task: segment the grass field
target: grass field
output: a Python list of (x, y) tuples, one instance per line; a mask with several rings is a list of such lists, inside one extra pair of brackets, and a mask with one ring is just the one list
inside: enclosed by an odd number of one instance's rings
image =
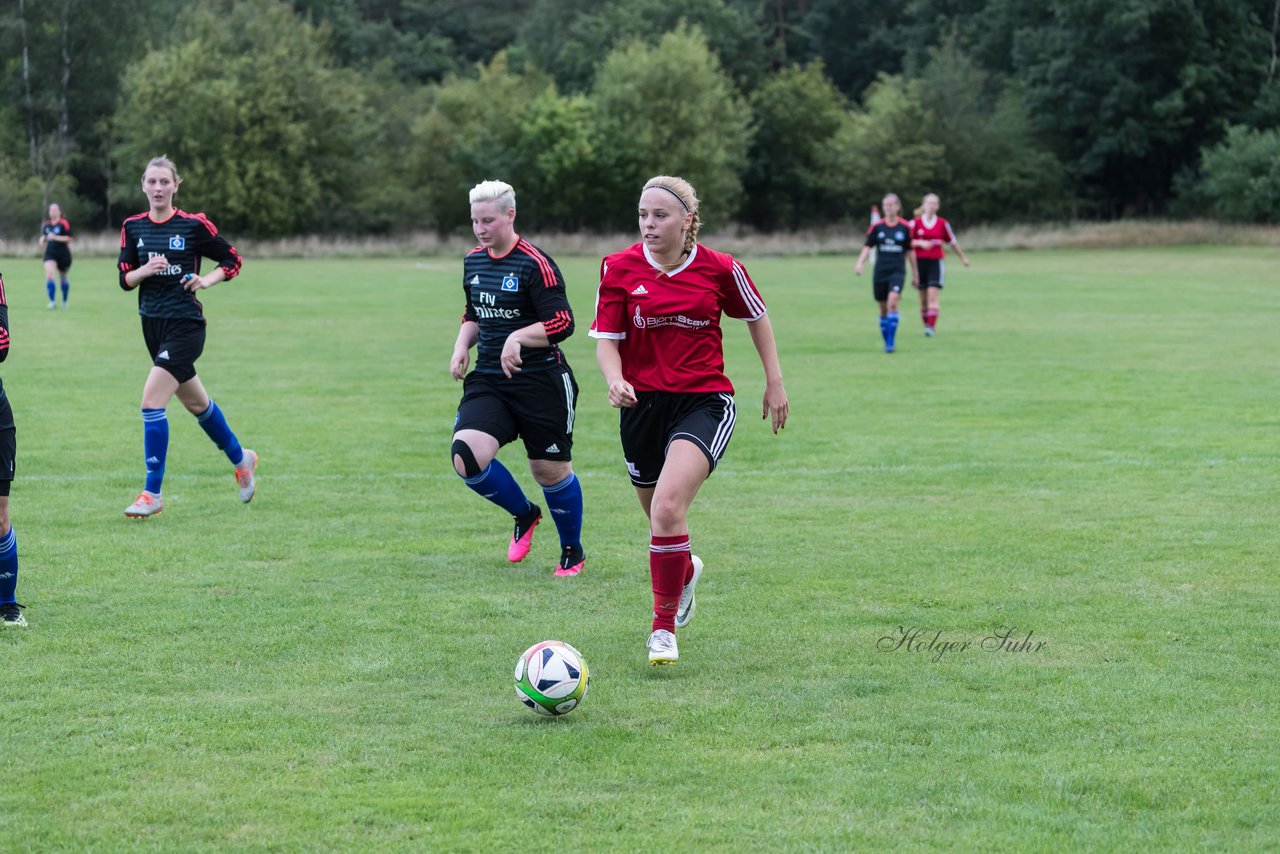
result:
[[(120, 515), (141, 486), (140, 388), (148, 367), (132, 296), (119, 292), (110, 260), (76, 262), (71, 311), (46, 311), (38, 262), (5, 260), (14, 350), (0, 370), (17, 416), (19, 453), (12, 503), (30, 629), (2, 631), (0, 849), (807, 850), (1275, 850), (1280, 843), (1280, 621), (1280, 445), (1280, 293), (1274, 249), (976, 253), (973, 270), (950, 269), (938, 338), (924, 339), (909, 296), (897, 354), (881, 354), (869, 279), (852, 281), (850, 257), (747, 260), (772, 309), (793, 416), (779, 437), (755, 419), (763, 382), (745, 327), (729, 325), (728, 356), (742, 417), (724, 464), (702, 490), (691, 520), (695, 549), (707, 562), (695, 623), (682, 633), (680, 666), (652, 671), (643, 659), (649, 607), (646, 527), (620, 462), (617, 433), (586, 335), (598, 258), (562, 259), (580, 328), (566, 347), (582, 388), (574, 462), (586, 491), (588, 568), (574, 580), (551, 577), (558, 546), (548, 525), (524, 565), (504, 562), (510, 521), (457, 482), (446, 452), (459, 389), (446, 373), (460, 302), (457, 260), (247, 261), (241, 279), (208, 292), (210, 338), (199, 372), (245, 444), (261, 453), (259, 497), (240, 506), (227, 463), (175, 401), (163, 516), (137, 524)], [(574, 643), (590, 661), (593, 684), (581, 711), (541, 720), (515, 703), (509, 679), (518, 653), (551, 636)], [(990, 650), (1006, 630), (1031, 648)], [(502, 456), (531, 490), (516, 447)]]

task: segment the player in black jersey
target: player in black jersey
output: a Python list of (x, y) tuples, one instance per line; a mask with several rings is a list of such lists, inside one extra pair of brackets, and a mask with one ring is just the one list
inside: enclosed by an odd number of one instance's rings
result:
[(68, 275), (72, 262), (70, 247), (73, 237), (71, 226), (63, 216), (59, 205), (54, 203), (49, 206), (49, 218), (43, 224), (39, 242), (44, 248), (43, 263), (46, 276), (46, 289), (49, 301), (48, 308), (52, 310), (57, 307), (56, 296), (55, 276), (60, 279), (63, 304), (64, 309), (68, 307), (69, 289), (70, 285)]
[[(571, 452), (578, 386), (558, 343), (571, 335), (575, 327), (562, 276), (554, 261), (514, 231), (516, 208), (513, 187), (501, 181), (485, 181), (470, 190), (472, 227), (480, 244), (465, 257), (462, 283), (466, 301), (460, 330), (449, 366), (454, 380), (466, 380), (455, 422), (451, 452), (455, 469), (472, 490), (506, 510), (516, 520), (507, 560), (519, 563), (528, 553), (543, 511), (527, 498), (509, 471), (495, 458), (499, 448), (519, 437), (523, 440), (534, 480), (541, 486), (561, 540), (561, 555), (556, 576), (577, 575), (586, 560), (581, 542), (582, 498), (580, 483), (572, 471)], [(467, 375), (471, 346), (477, 346), (476, 368)]]
[[(11, 525), (9, 511), (9, 495), (15, 470), (16, 434), (12, 410), (3, 385), (0, 381), (0, 630), (11, 627), (25, 627), (27, 623), (15, 598), (18, 573), (18, 556), (16, 535)], [(2, 278), (0, 274), (0, 363), (7, 358), (10, 343), (7, 301)]]
[(899, 319), (898, 306), (905, 278), (906, 268), (910, 265), (912, 286), (918, 282), (915, 253), (912, 249), (911, 222), (900, 219), (902, 205), (898, 196), (890, 192), (882, 201), (884, 216), (870, 226), (861, 252), (855, 266), (855, 275), (860, 275), (872, 247), (878, 250), (873, 275), (873, 296), (879, 304), (881, 332), (886, 353), (894, 353), (895, 337)]
[[(256, 492), (255, 470), (258, 458), (254, 451), (242, 448), (216, 403), (210, 399), (196, 373), (195, 364), (203, 349), (206, 329), (202, 306), (195, 293), (238, 275), (242, 258), (203, 213), (189, 214), (174, 207), (173, 200), (181, 181), (173, 162), (162, 156), (149, 161), (141, 183), (150, 204), (150, 211), (127, 218), (122, 226), (118, 282), (125, 291), (137, 288), (144, 340), (153, 361), (142, 395), (146, 481), (144, 490), (124, 514), (132, 518), (144, 518), (163, 511), (161, 492), (168, 442), (167, 404), (175, 394), (232, 464), (242, 502), (250, 502)], [(204, 276), (200, 272), (201, 256), (218, 264)]]

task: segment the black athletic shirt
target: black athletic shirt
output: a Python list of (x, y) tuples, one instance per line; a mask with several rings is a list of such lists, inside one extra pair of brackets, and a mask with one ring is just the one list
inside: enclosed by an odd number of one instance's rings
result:
[(70, 258), (70, 245), (64, 242), (46, 239), (51, 235), (64, 236), (72, 236), (72, 230), (68, 221), (64, 217), (54, 221), (46, 220), (42, 227), (42, 235), (46, 237), (44, 256), (44, 260), (58, 260)]
[(143, 280), (138, 287), (140, 316), (156, 318), (188, 318), (203, 321), (202, 305), (193, 293), (182, 286), (181, 279), (189, 273), (200, 274), (200, 257), (209, 258), (222, 267), (228, 280), (234, 278), (240, 271), (242, 260), (232, 245), (219, 235), (216, 226), (202, 213), (191, 214), (175, 209), (174, 215), (162, 222), (153, 222), (146, 212), (125, 219), (121, 232), (121, 246), (119, 258), (119, 285), (126, 290), (130, 290), (125, 278), (126, 273), (139, 268), (153, 256), (164, 255), (170, 263), (167, 270)]
[(484, 247), (476, 247), (464, 259), (463, 286), (466, 302), (462, 320), (479, 323), (479, 335), (475, 371), (484, 374), (503, 374), (499, 358), (507, 338), (512, 332), (541, 321), (544, 325), (551, 346), (543, 348), (523, 348), (521, 371), (526, 372), (545, 370), (566, 363), (558, 343), (573, 334), (574, 322), (563, 278), (555, 262), (521, 237), (510, 252), (498, 259)]
[(865, 245), (877, 249), (874, 275), (878, 278), (885, 275), (905, 274), (905, 253), (910, 250), (911, 238), (911, 222), (900, 218), (895, 225), (889, 226), (882, 220), (874, 224), (868, 229)]

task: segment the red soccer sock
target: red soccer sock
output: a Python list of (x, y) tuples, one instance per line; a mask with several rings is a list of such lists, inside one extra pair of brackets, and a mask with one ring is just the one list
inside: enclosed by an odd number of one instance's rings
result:
[(939, 309), (931, 309), (926, 313), (925, 322), (928, 327), (932, 329), (936, 328), (937, 321), (939, 313)]
[(686, 576), (692, 568), (688, 534), (674, 536), (651, 536), (650, 565), (654, 605), (653, 630), (663, 629), (675, 632), (674, 622)]

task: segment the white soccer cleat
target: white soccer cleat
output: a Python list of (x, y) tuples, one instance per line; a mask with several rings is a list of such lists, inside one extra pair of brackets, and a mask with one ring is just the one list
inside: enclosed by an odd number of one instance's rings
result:
[(15, 602), (0, 605), (0, 628), (24, 628), (28, 626), (26, 619), (21, 613), (23, 606)]
[(703, 562), (698, 556), (692, 555), (693, 574), (691, 580), (683, 587), (675, 620), (675, 626), (679, 629), (686, 627), (691, 621), (696, 609), (695, 589), (703, 570)]
[(244, 448), (241, 464), (235, 467), (235, 477), (239, 488), (240, 500), (245, 503), (249, 503), (254, 497), (256, 490), (256, 481), (254, 475), (259, 456), (252, 450)]
[(163, 509), (163, 502), (160, 496), (143, 491), (131, 505), (124, 510), (124, 516), (131, 518), (146, 518), (161, 513)]
[(677, 663), (679, 657), (675, 634), (669, 631), (663, 630), (654, 630), (647, 641), (648, 655), (650, 666), (673, 665)]

